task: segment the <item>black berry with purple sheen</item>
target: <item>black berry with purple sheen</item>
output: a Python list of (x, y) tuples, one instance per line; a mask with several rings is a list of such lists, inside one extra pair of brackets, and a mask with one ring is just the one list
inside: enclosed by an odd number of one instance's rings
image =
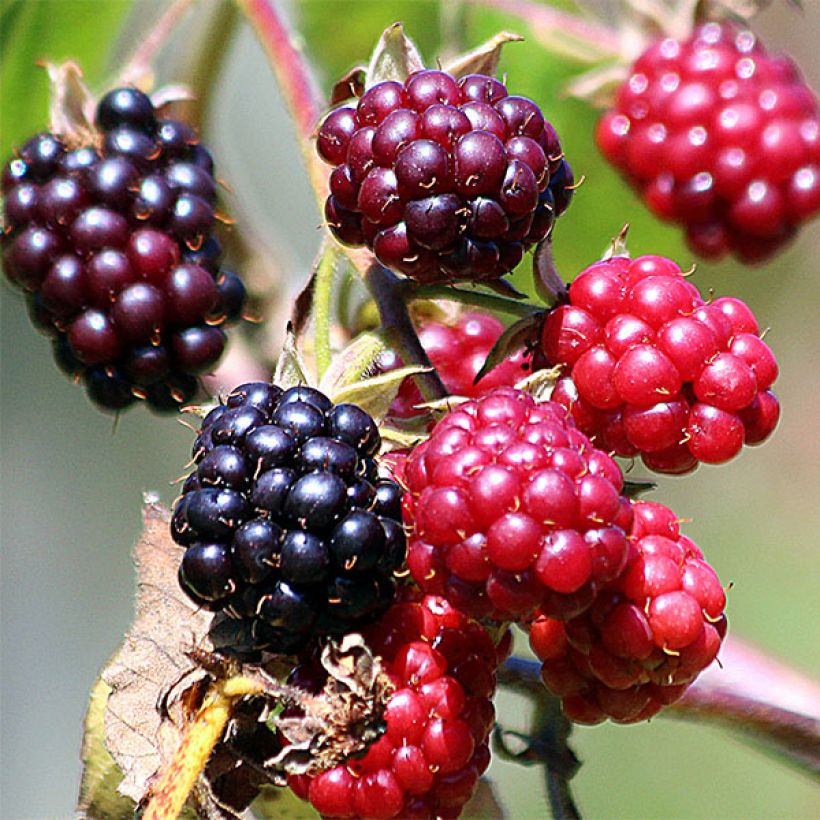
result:
[(183, 493), (174, 510), (170, 527), (172, 538), (185, 549), (180, 572), (180, 585), (194, 603), (240, 621), (242, 635), (252, 636), (252, 649), (288, 653), (302, 649), (319, 636), (344, 634), (376, 619), (394, 599), (394, 574), (405, 563), (406, 541), (401, 522), (401, 488), (393, 482), (379, 477), (374, 457), (382, 444), (376, 424), (363, 409), (348, 403), (334, 405), (322, 392), (304, 385), (284, 390), (264, 382), (251, 382), (238, 387), (204, 417), (192, 453), (196, 467), (183, 485)]

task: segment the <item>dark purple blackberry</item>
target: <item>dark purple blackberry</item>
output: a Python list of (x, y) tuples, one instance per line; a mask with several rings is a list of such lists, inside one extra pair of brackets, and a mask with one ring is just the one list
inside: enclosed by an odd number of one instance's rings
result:
[(384, 265), (422, 282), (459, 280), (488, 281), (504, 276), (520, 262), (525, 251), (551, 233), (554, 221), (570, 201), (572, 179), (556, 134), (535, 103), (523, 97), (510, 96), (501, 81), (482, 75), (470, 75), (458, 80), (441, 71), (425, 70), (414, 73), (402, 84), (388, 80), (367, 90), (354, 107), (338, 108), (328, 114), (318, 132), (317, 151), (333, 168), (325, 214), (329, 227), (340, 243), (369, 246)]
[(236, 274), (220, 271), (221, 246), (214, 235), (217, 190), (211, 158), (187, 124), (158, 118), (149, 97), (134, 88), (120, 88), (105, 94), (97, 108), (98, 145), (68, 149), (59, 135), (42, 133), (29, 140), (3, 170), (4, 209), (3, 266), (9, 280), (30, 295), (32, 320), (43, 333), (62, 334), (58, 366), (83, 380), (95, 405), (117, 412), (142, 398), (157, 412), (174, 411), (197, 395), (197, 376), (214, 368), (227, 343), (222, 324), (241, 318), (246, 289)]
[(304, 386), (284, 390), (262, 381), (240, 385), (205, 416), (192, 450), (196, 467), (185, 482), (169, 526), (173, 539), (186, 549), (180, 573), (181, 587), (197, 605), (220, 611), (241, 622), (240, 633), (253, 636), (253, 649), (286, 654), (306, 647), (314, 638), (353, 631), (379, 616), (394, 598), (393, 574), (404, 564), (406, 542), (401, 520), (401, 490), (394, 482), (379, 478), (375, 457), (381, 443), (376, 425), (367, 413), (353, 404), (335, 405), (320, 391)]

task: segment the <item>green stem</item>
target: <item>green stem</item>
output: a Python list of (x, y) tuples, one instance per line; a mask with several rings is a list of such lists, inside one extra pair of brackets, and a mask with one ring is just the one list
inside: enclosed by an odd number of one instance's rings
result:
[(424, 299), (434, 299), (454, 301), (471, 305), (488, 310), (516, 316), (523, 318), (532, 314), (537, 308), (532, 304), (482, 292), (477, 290), (467, 290), (446, 285), (426, 285), (418, 287), (410, 287), (405, 295), (409, 302)]
[(315, 275), (313, 301), (313, 318), (316, 370), (319, 381), (331, 363), (331, 346), (330, 337), (331, 315), (331, 305), (335, 270), (338, 257), (338, 250), (334, 243), (328, 241), (326, 245), (320, 259)]
[(410, 318), (402, 294), (400, 281), (396, 275), (375, 261), (368, 268), (365, 274), (365, 281), (377, 305), (383, 330), (389, 342), (401, 357), (405, 365), (419, 365), (430, 370), (413, 377), (425, 401), (430, 402), (445, 398), (448, 393), (419, 340), (418, 336)]

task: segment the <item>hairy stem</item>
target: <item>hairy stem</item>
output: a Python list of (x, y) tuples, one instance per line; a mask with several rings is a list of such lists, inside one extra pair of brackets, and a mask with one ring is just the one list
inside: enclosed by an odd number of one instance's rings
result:
[(401, 291), (401, 283), (397, 276), (379, 263), (374, 261), (368, 268), (365, 274), (365, 281), (377, 305), (383, 331), (406, 365), (417, 365), (431, 369), (413, 377), (425, 401), (430, 402), (447, 397), (448, 393), (431, 363), (421, 343), (408, 313)]
[[(772, 659), (733, 636), (725, 642), (720, 655), (722, 666), (714, 664), (704, 671), (679, 701), (659, 713), (671, 717), (706, 722), (726, 727), (738, 732), (748, 741), (763, 746), (802, 771), (816, 777), (820, 772), (820, 687), (796, 671)], [(539, 662), (513, 657), (499, 671), (499, 682), (538, 699), (551, 697), (540, 680), (540, 666)]]
[(526, 317), (533, 313), (535, 309), (533, 305), (525, 301), (520, 301), (490, 294), (477, 290), (460, 288), (444, 285), (426, 285), (424, 286), (407, 288), (406, 297), (409, 301), (425, 299), (455, 301), (479, 307), (487, 310), (520, 317)]
[(331, 314), (331, 305), (335, 270), (338, 257), (338, 249), (332, 241), (327, 241), (324, 247), (315, 274), (313, 298), (313, 319), (316, 371), (317, 377), (320, 381), (331, 362), (331, 344), (330, 340)]

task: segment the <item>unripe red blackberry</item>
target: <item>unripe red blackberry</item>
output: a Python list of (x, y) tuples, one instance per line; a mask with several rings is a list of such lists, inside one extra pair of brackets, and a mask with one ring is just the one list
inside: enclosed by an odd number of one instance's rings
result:
[(421, 282), (461, 280), (484, 281), (499, 278), (516, 266), (527, 249), (550, 234), (555, 217), (566, 208), (572, 193), (572, 173), (564, 158), (557, 135), (536, 104), (526, 98), (509, 95), (504, 84), (489, 76), (470, 75), (458, 80), (439, 70), (416, 71), (403, 83), (384, 81), (367, 90), (354, 107), (335, 108), (324, 120), (318, 132), (317, 151), (333, 168), (325, 214), (330, 228), (340, 243), (369, 246), (384, 265)]
[(720, 463), (735, 457), (743, 445), (761, 443), (775, 429), (780, 407), (770, 389), (779, 371), (772, 351), (760, 337), (758, 322), (748, 307), (738, 299), (723, 297), (707, 303), (672, 260), (648, 255), (633, 260), (617, 256), (588, 267), (569, 286), (569, 302), (550, 311), (543, 327), (541, 352), (549, 365), (563, 366), (563, 376), (557, 383), (551, 398), (569, 409), (577, 425), (601, 447), (624, 457), (638, 456), (654, 471), (681, 474), (695, 469), (699, 462)]
[[(475, 384), (475, 378), (504, 329), (503, 325), (495, 316), (474, 311), (460, 315), (453, 325), (435, 321), (427, 321), (419, 328), (418, 337), (450, 396), (476, 397), (498, 386), (512, 386), (527, 375), (527, 356), (523, 353), (517, 353), (507, 358)], [(418, 407), (425, 402), (411, 377), (402, 383), (397, 396), (390, 408), (390, 415), (400, 418), (408, 418), (419, 413)], [(392, 351), (380, 357), (380, 367), (386, 371), (401, 366), (401, 361)]]
[(633, 502), (634, 523), (630, 536), (630, 556), (620, 576), (603, 590), (588, 611), (563, 623), (540, 613), (530, 625), (530, 644), (542, 663), (542, 678), (546, 686), (561, 699), (564, 712), (570, 719), (582, 723), (598, 723), (608, 718), (623, 724), (648, 719), (665, 706), (680, 698), (699, 673), (715, 660), (726, 631), (725, 594), (717, 576), (697, 546), (679, 531), (677, 518), (671, 510), (655, 502)]
[(284, 391), (267, 383), (248, 383), (237, 388), (204, 419), (192, 452), (197, 466), (188, 479), (172, 516), (171, 534), (186, 550), (180, 565), (180, 584), (195, 602), (212, 610), (223, 610), (238, 621), (239, 633), (250, 635), (251, 645), (238, 648), (288, 653), (301, 648), (317, 635), (339, 635), (372, 621), (388, 607), (394, 595), (393, 573), (404, 563), (406, 539), (401, 524), (398, 486), (379, 477), (374, 458), (381, 444), (378, 429), (369, 415), (353, 404), (333, 404), (319, 391), (303, 386)]
[(155, 410), (173, 410), (192, 399), (199, 388), (195, 375), (212, 369), (222, 353), (226, 339), (219, 326), (241, 314), (245, 288), (234, 274), (219, 273), (220, 246), (214, 236), (216, 188), (210, 155), (186, 124), (157, 117), (150, 98), (135, 88), (119, 88), (102, 97), (97, 110), (98, 141), (93, 145), (76, 146), (76, 139), (48, 133), (39, 134), (27, 142), (3, 170), (4, 209), (3, 264), (7, 279), (27, 292), (37, 305), (37, 326), (62, 339), (80, 365), (73, 375), (84, 375), (90, 397), (99, 407), (117, 411), (141, 397)]
[(619, 89), (614, 108), (606, 113), (598, 126), (597, 141), (602, 152), (641, 193), (649, 208), (660, 217), (684, 225), (690, 247), (701, 256), (715, 258), (730, 252), (747, 263), (769, 257), (794, 235), (799, 225), (820, 211), (820, 113), (815, 96), (789, 58), (768, 53), (752, 32), (725, 21), (702, 24), (685, 42), (669, 38), (655, 42), (637, 59), (626, 82)]
[(427, 593), (443, 595), (474, 618), (488, 616), (498, 620), (521, 620), (541, 606), (558, 618), (569, 618), (591, 606), (598, 588), (618, 576), (627, 558), (626, 530), (632, 518), (628, 502), (620, 493), (624, 479), (612, 458), (592, 445), (587, 437), (576, 428), (563, 407), (552, 402), (538, 403), (523, 391), (501, 387), (456, 407), (435, 426), (428, 440), (413, 449), (403, 466), (407, 491), (404, 502), (405, 522), (408, 528), (408, 566), (417, 584)]
[[(502, 659), (487, 631), (438, 596), (417, 596), (393, 605), (380, 621), (362, 630), (369, 646), (381, 658), (396, 689), (386, 704), (384, 733), (363, 756), (312, 776), (290, 776), (289, 783), (296, 795), (310, 802), (323, 817), (391, 818), (396, 817), (432, 818), (457, 816), (474, 791), (490, 760), (488, 740), (494, 721), (492, 698), (496, 685), (495, 669)], [(298, 666), (293, 675), (297, 680), (306, 677), (306, 669)], [(311, 667), (309, 677), (317, 677)]]

